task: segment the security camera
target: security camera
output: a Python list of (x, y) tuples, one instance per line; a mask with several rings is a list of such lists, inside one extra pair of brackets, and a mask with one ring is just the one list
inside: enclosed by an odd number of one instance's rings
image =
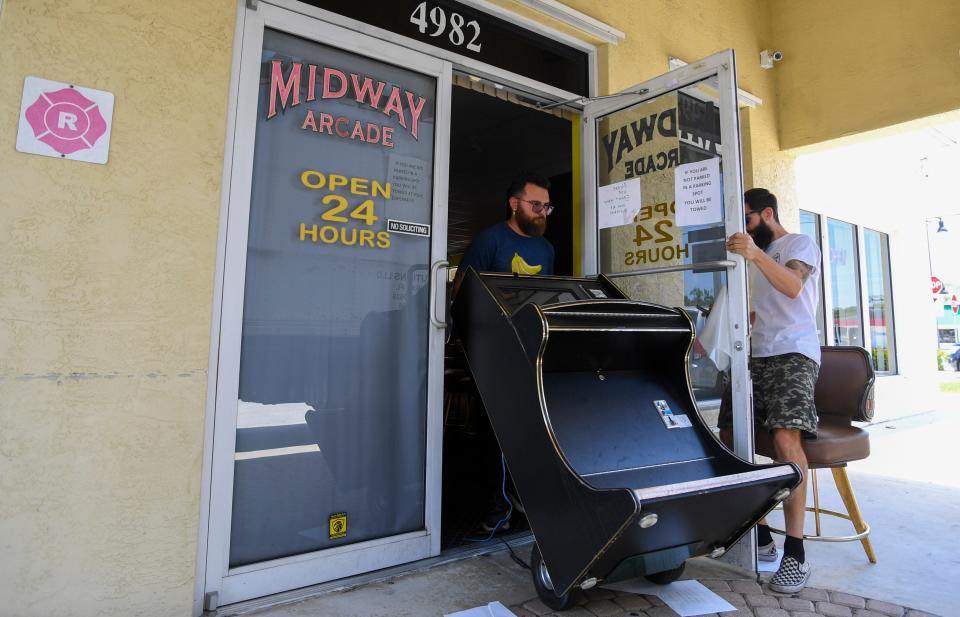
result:
[(760, 66), (765, 69), (772, 69), (774, 63), (782, 60), (784, 56), (783, 51), (771, 51), (765, 49), (760, 52)]

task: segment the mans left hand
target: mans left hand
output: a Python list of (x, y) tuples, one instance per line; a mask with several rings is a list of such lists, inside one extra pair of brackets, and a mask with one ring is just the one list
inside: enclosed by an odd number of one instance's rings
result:
[(756, 245), (752, 237), (748, 233), (738, 233), (731, 234), (726, 243), (726, 247), (728, 251), (740, 255), (749, 261), (753, 261), (763, 252)]

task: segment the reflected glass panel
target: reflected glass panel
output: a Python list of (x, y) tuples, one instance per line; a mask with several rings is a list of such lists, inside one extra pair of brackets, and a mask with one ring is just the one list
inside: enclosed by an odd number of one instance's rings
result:
[[(813, 240), (823, 253), (820, 228), (820, 215), (814, 213), (800, 210), (800, 232)], [(820, 286), (817, 297), (816, 318), (818, 335), (821, 345), (825, 345), (826, 341), (825, 318), (823, 306), (823, 290), (824, 278), (819, 276)], [(822, 263), (817, 265), (822, 274)]]
[(832, 306), (830, 306), (835, 345), (845, 345), (864, 346), (857, 242), (855, 228), (852, 224), (828, 218), (828, 241), (831, 276)]
[(879, 372), (896, 372), (896, 359), (894, 349), (894, 331), (891, 280), (890, 276), (889, 239), (887, 234), (864, 228), (864, 244), (871, 351), (874, 368)]
[(276, 31), (266, 30), (262, 55), (245, 280), (230, 555), (232, 567), (418, 530), (424, 527), (426, 413), (430, 237), (392, 231), (388, 219), (409, 223), (405, 229), (431, 224), (436, 79)]
[[(720, 110), (716, 100), (716, 78), (714, 77), (609, 114), (597, 120), (599, 264), (601, 273), (616, 275), (614, 281), (631, 298), (684, 309), (697, 327), (697, 336), (688, 366), (696, 400), (716, 405), (729, 378), (730, 342), (720, 324), (726, 320), (726, 270), (715, 262), (726, 260), (723, 191)], [(656, 269), (703, 263), (701, 268), (656, 273)]]

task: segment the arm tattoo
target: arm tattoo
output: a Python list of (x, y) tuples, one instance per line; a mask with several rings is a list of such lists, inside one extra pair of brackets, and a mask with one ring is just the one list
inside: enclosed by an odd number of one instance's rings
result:
[(812, 271), (811, 267), (800, 260), (792, 259), (786, 262), (785, 267), (789, 268), (800, 274), (803, 283), (805, 284), (809, 277)]

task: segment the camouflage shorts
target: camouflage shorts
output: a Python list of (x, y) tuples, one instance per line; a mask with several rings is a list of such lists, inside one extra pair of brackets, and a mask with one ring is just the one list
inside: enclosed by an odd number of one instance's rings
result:
[[(794, 428), (802, 430), (807, 438), (816, 438), (818, 421), (814, 400), (814, 390), (820, 368), (815, 361), (799, 353), (791, 353), (777, 356), (751, 358), (750, 366), (753, 388), (754, 420), (757, 428), (762, 427), (769, 431), (778, 428)], [(731, 397), (729, 386), (723, 395), (718, 423), (721, 428), (732, 428)]]

